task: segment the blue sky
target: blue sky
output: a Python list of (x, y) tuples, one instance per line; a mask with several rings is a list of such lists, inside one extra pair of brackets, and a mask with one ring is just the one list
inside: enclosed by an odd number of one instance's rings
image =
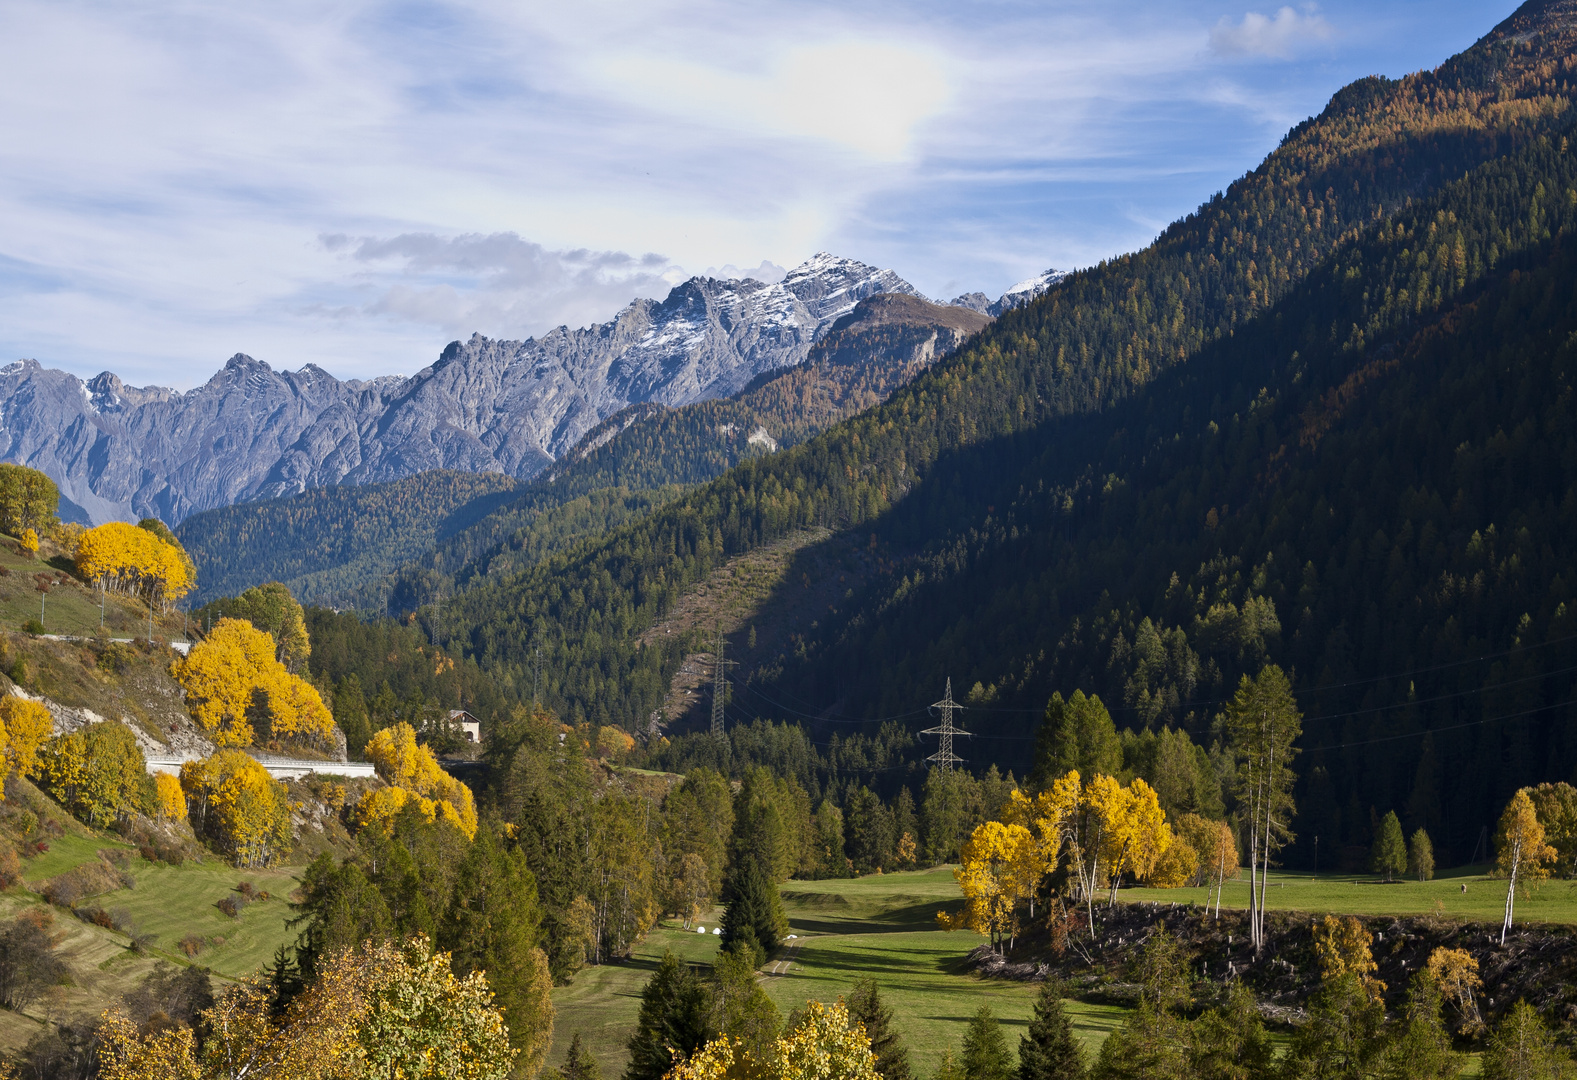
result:
[(472, 333), (514, 337), (606, 319), (636, 295), (660, 296), (690, 273), (776, 273), (824, 249), (893, 268), (929, 295), (992, 294), (1046, 267), (1071, 268), (1135, 248), (1259, 161), (1286, 131), (1355, 77), (1428, 68), (1469, 45), (1517, 6), (1508, 0), (1378, 0), (1291, 5), (1234, 2), (880, 3), (309, 3), (229, 4), (7, 0), (0, 32), (0, 360), (28, 357), (87, 376), (108, 368), (134, 384), (198, 385), (237, 350), (289, 370), (311, 361), (344, 378), (416, 371), (449, 341)]

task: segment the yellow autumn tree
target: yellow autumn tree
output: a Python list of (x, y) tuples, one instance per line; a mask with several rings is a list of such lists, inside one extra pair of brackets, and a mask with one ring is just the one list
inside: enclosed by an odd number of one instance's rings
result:
[(277, 658), (273, 637), (245, 620), (225, 618), (215, 626), (209, 636), (172, 665), (171, 674), (186, 692), (187, 709), (219, 746), (243, 746), (283, 739), (326, 750), (334, 746), (334, 720), (315, 687), (289, 672)]
[(765, 1050), (760, 1061), (754, 1060), (737, 1038), (727, 1036), (713, 1040), (665, 1074), (665, 1080), (732, 1080), (736, 1077), (749, 1077), (764, 1080), (880, 1080), (870, 1040), (863, 1026), (851, 1018), (842, 1000), (832, 1005), (807, 1000), (802, 1020), (789, 1032), (773, 1041)]
[(1455, 1006), (1459, 1015), (1459, 1034), (1475, 1036), (1485, 1031), (1486, 1027), (1476, 999), (1477, 992), (1484, 989), (1477, 960), (1465, 950), (1438, 946), (1431, 954), (1427, 962), (1428, 969), (1434, 976), (1444, 998)]
[(943, 916), (949, 927), (959, 920), (963, 926), (989, 938), (994, 948), (999, 948), (1004, 938), (1015, 937), (1017, 930), (1016, 908), (1019, 902), (1032, 894), (1041, 876), (1042, 868), (1038, 846), (1028, 829), (1020, 825), (989, 821), (977, 827), (961, 849), (959, 866), (953, 872), (966, 901), (961, 920)]
[(477, 827), (476, 809), (470, 788), (442, 770), (429, 748), (417, 744), (413, 726), (402, 722), (377, 732), (366, 746), (365, 752), (378, 774), (391, 788), (369, 791), (357, 805), (356, 816), (363, 825), (388, 820), (403, 810), (413, 800), (429, 820), (445, 820), (459, 828), (468, 838), (474, 837)]
[(162, 819), (174, 821), (187, 821), (188, 814), (186, 796), (179, 777), (168, 772), (160, 771), (153, 775), (155, 790), (156, 813)]
[(1519, 885), (1525, 888), (1529, 883), (1549, 876), (1548, 864), (1559, 856), (1555, 848), (1546, 843), (1545, 833), (1527, 788), (1515, 793), (1504, 811), (1499, 823), (1496, 836), (1497, 868), (1509, 881), (1501, 937), (1502, 945), (1512, 923), (1515, 896)]
[(84, 580), (108, 590), (137, 595), (167, 608), (195, 586), (195, 574), (185, 553), (178, 544), (168, 543), (153, 531), (123, 522), (110, 522), (84, 532), (78, 540), (75, 558), (78, 573)]
[(103, 828), (140, 808), (146, 764), (134, 734), (123, 724), (106, 720), (48, 740), (39, 748), (32, 774), (42, 788), (81, 821)]
[(1356, 918), (1349, 916), (1326, 915), (1315, 927), (1314, 932), (1316, 954), (1321, 965), (1322, 977), (1328, 981), (1350, 974), (1355, 975), (1371, 1000), (1378, 1003), (1383, 997), (1387, 984), (1374, 977), (1379, 968), (1370, 948), (1371, 936)]
[(291, 808), (286, 791), (255, 758), (239, 750), (225, 749), (202, 761), (188, 761), (182, 766), (180, 781), (194, 829), (238, 867), (260, 867), (270, 865), (289, 850), (292, 841)]
[(371, 943), (324, 958), (318, 977), (277, 1016), (266, 985), (256, 980), (227, 991), (201, 1018), (208, 1035), (200, 1052), (188, 1029), (155, 1028), (145, 1034), (118, 1008), (105, 1013), (97, 1031), (104, 1080), (222, 1080), (253, 1076), (287, 1080), (340, 1080), (351, 1077), (397, 1077), (413, 1080), (503, 1080), (517, 1058), (483, 973), (455, 977), (448, 954), (433, 951), (427, 938), (419, 936), (404, 944)]
[(15, 695), (7, 695), (0, 699), (0, 742), (8, 772), (0, 775), (0, 780), (12, 770), (21, 775), (29, 775), (36, 766), (38, 751), (53, 733), (53, 717), (42, 703), (27, 700)]

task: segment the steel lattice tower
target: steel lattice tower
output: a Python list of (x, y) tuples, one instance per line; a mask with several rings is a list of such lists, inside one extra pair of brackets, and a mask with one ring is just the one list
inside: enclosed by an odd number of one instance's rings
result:
[(942, 701), (935, 703), (930, 707), (941, 710), (942, 718), (941, 725), (925, 730), (919, 734), (939, 736), (939, 748), (937, 753), (928, 757), (926, 761), (938, 765), (944, 772), (951, 772), (954, 764), (962, 764), (966, 760), (953, 753), (953, 736), (971, 737), (971, 733), (955, 727), (953, 723), (953, 712), (964, 708), (953, 701), (951, 693), (951, 681), (949, 676), (946, 683), (946, 690)]

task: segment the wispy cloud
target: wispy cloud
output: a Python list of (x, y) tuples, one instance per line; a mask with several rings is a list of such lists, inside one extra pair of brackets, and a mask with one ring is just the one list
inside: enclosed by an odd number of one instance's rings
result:
[(1282, 59), (1290, 58), (1303, 46), (1331, 41), (1334, 29), (1312, 6), (1301, 13), (1290, 6), (1283, 6), (1271, 17), (1254, 11), (1246, 13), (1236, 24), (1223, 17), (1210, 32), (1210, 46), (1213, 51), (1224, 56), (1259, 56)]
[[(1256, 163), (1292, 119), (1317, 111), (1342, 82), (1378, 70), (1396, 74), (1441, 60), (1511, 11), (1518, 0), (1322, 0), (1323, 6), (1244, 15), (1221, 0), (1068, 0), (1052, 5), (996, 0), (965, 6), (934, 0), (669, 0), (523, 4), (508, 0), (278, 0), (266, 5), (106, 4), (93, 0), (9, 0), (0, 47), (5, 144), (0, 160), (0, 360), (26, 355), (88, 375), (109, 367), (136, 381), (191, 386), (237, 349), (290, 368), (311, 361), (347, 377), (421, 368), (452, 335), (521, 335), (608, 318), (637, 295), (658, 296), (685, 271), (767, 275), (825, 248), (894, 268), (931, 296), (999, 290), (1048, 266), (1080, 265), (1145, 243), (1154, 230)], [(1241, 56), (1290, 56), (1279, 64), (1242, 64)]]
[(661, 297), (688, 275), (664, 256), (652, 253), (636, 256), (616, 251), (552, 250), (511, 233), (473, 234), (445, 238), (431, 233), (409, 233), (386, 238), (327, 235), (321, 238), (323, 247), (360, 266), (357, 276), (375, 299), (334, 313), (341, 318), (354, 314), (386, 317), (439, 328), (447, 335), (464, 335), (485, 326), (492, 335), (524, 336), (557, 323), (578, 326), (601, 320), (637, 296)]

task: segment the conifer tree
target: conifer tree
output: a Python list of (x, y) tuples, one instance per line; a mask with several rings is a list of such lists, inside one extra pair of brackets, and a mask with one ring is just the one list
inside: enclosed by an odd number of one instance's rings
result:
[(577, 1030), (573, 1037), (561, 1073), (565, 1080), (602, 1080), (599, 1066), (594, 1056), (584, 1048), (580, 1034)]
[(999, 1024), (990, 1007), (985, 1004), (973, 1017), (963, 1038), (961, 1060), (965, 1080), (1008, 1080), (1013, 1071), (1010, 1051)]
[(874, 978), (865, 978), (856, 982), (845, 1003), (852, 1021), (863, 1025), (876, 1059), (876, 1068), (883, 1080), (912, 1080), (913, 1075), (910, 1066), (907, 1049), (901, 1044), (898, 1034), (892, 1027), (892, 1012), (881, 1000), (878, 986)]
[(1389, 811), (1382, 821), (1371, 852), (1371, 870), (1383, 876), (1388, 883), (1408, 868), (1408, 853), (1400, 821), (1394, 811)]
[(1083, 1052), (1062, 1002), (1065, 990), (1061, 984), (1048, 979), (1043, 985), (1037, 998), (1027, 1033), (1020, 1038), (1018, 1080), (1082, 1080), (1086, 1072)]
[(758, 966), (779, 946), (785, 921), (776, 884), (769, 878), (758, 859), (745, 857), (724, 882), (723, 896), (726, 907), (721, 925), (723, 946), (729, 950), (749, 949), (754, 957), (753, 966)]
[(1453, 1051), (1451, 1036), (1442, 1017), (1443, 998), (1439, 984), (1434, 974), (1427, 968), (1415, 975), (1410, 985), (1402, 1029), (1391, 1041), (1385, 1052), (1379, 1073), (1383, 1080), (1451, 1080), (1461, 1072), (1465, 1063), (1464, 1056)]
[(1485, 1080), (1568, 1080), (1575, 1074), (1571, 1057), (1559, 1044), (1535, 1009), (1520, 999), (1505, 1016), (1486, 1046), (1482, 1060), (1482, 1075)]
[(675, 1065), (676, 1055), (688, 1056), (707, 1041), (707, 1020), (710, 1008), (707, 991), (702, 981), (670, 951), (666, 953), (642, 993), (642, 1002), (635, 1031), (628, 1043), (630, 1058), (623, 1080), (659, 1080)]
[(1418, 828), (1410, 839), (1408, 847), (1407, 874), (1419, 881), (1430, 881), (1434, 876), (1435, 866), (1432, 842), (1428, 834), (1423, 828)]

